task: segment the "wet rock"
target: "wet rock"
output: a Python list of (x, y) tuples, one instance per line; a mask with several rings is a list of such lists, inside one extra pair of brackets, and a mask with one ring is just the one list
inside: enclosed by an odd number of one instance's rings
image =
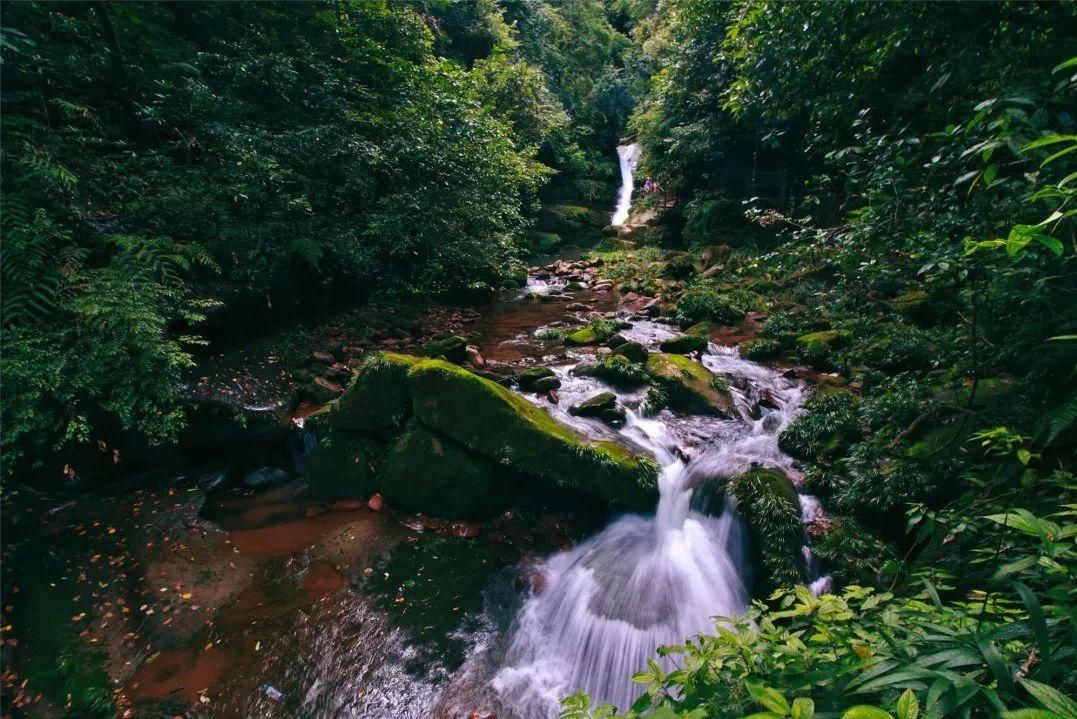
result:
[(574, 416), (591, 417), (599, 419), (613, 426), (622, 426), (626, 419), (625, 410), (617, 405), (617, 397), (611, 392), (603, 392), (569, 407), (569, 413)]
[(360, 510), (366, 505), (361, 501), (354, 499), (347, 499), (333, 502), (329, 507), (331, 511), (342, 512), (351, 512)]
[(322, 350), (313, 352), (312, 357), (313, 361), (325, 365), (331, 365), (335, 363), (336, 359), (332, 353)]
[(578, 311), (589, 311), (592, 309), (590, 305), (578, 302), (573, 302), (565, 306), (565, 310)]
[(375, 512), (381, 512), (385, 507), (385, 502), (382, 495), (380, 493), (376, 493), (370, 497), (367, 503), (368, 509)]
[(526, 391), (532, 389), (535, 382), (541, 379), (555, 376), (553, 370), (548, 367), (534, 367), (520, 373), (517, 379), (518, 385), (520, 389)]
[(290, 426), (291, 402), (281, 401), (263, 405), (246, 405), (222, 399), (193, 400), (188, 411), (188, 424), (183, 436), (184, 443), (189, 447), (205, 447), (222, 444), (243, 443), (269, 443), (283, 441), (286, 437)]
[(565, 339), (565, 345), (579, 346), (596, 345), (601, 343), (602, 341), (598, 334), (590, 327), (585, 327), (569, 334)]
[(727, 418), (735, 417), (733, 401), (728, 389), (723, 389), (720, 383), (716, 383), (714, 374), (701, 365), (681, 355), (663, 353), (650, 355), (645, 366), (652, 379), (666, 391), (671, 407), (687, 412), (709, 414)]
[(605, 347), (612, 348), (618, 347), (627, 343), (628, 341), (626, 337), (619, 333), (617, 333), (608, 339), (604, 344)]
[(368, 496), (380, 488), (377, 470), (384, 452), (383, 444), (369, 438), (353, 438), (331, 433), (309, 451), (305, 457), (304, 468), (312, 495), (328, 499), (360, 499)]
[(479, 526), (471, 522), (453, 522), (451, 526), (451, 533), (453, 537), (460, 538), (473, 538), (479, 536), (480, 531)]
[(447, 360), (458, 364), (464, 362), (467, 358), (467, 338), (457, 335), (442, 335), (424, 346), (422, 351), (424, 356), (434, 358), (443, 357)]
[(676, 354), (688, 354), (692, 352), (701, 352), (707, 349), (708, 339), (706, 335), (694, 333), (686, 333), (673, 338), (668, 339), (660, 343), (660, 349), (664, 352)]
[(732, 248), (728, 245), (713, 245), (705, 248), (701, 255), (701, 265), (704, 270), (710, 268), (720, 261), (726, 259), (732, 252)]
[(530, 389), (537, 393), (544, 393), (559, 389), (562, 384), (560, 379), (555, 376), (545, 376), (533, 382)]
[(252, 488), (265, 488), (283, 484), (291, 479), (291, 474), (283, 469), (272, 467), (260, 467), (246, 473), (243, 477), (242, 481), (245, 486)]
[(464, 447), (455, 441), (420, 425), (415, 425), (395, 442), (389, 451), (382, 468), (382, 492), (391, 506), (408, 511), (415, 511), (448, 519), (474, 519), (492, 516), (507, 507), (515, 494), (516, 478), (511, 469)]
[(657, 465), (650, 459), (636, 454), (613, 442), (587, 440), (554, 420), (540, 408), (501, 386), (445, 362), (428, 361), (415, 366), (407, 375), (416, 416), (428, 427), (501, 464), (522, 473), (572, 487), (601, 498), (636, 507), (652, 507), (656, 498)]
[(547, 398), (551, 403), (555, 404), (559, 404), (559, 393), (555, 390), (551, 390), (547, 392)]
[(573, 292), (586, 290), (590, 287), (585, 283), (577, 280), (567, 283), (564, 288), (564, 291), (569, 292)]
[(468, 345), (466, 348), (466, 357), (468, 364), (478, 369), (482, 369), (485, 368), (486, 364), (485, 360), (477, 347), (473, 345)]
[(633, 362), (640, 363), (646, 362), (649, 352), (643, 345), (637, 342), (626, 342), (615, 347), (613, 351), (615, 355), (623, 356)]

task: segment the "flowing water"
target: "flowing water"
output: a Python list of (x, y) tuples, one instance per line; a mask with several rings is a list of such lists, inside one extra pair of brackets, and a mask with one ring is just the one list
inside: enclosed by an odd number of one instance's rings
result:
[[(591, 437), (618, 435), (621, 441), (653, 454), (663, 467), (659, 481), (660, 499), (654, 516), (625, 515), (581, 545), (548, 558), (541, 567), (543, 589), (525, 600), (509, 632), (505, 655), (492, 683), (508, 715), (516, 717), (555, 717), (562, 697), (583, 689), (598, 701), (607, 701), (625, 710), (640, 692), (631, 680), (663, 644), (679, 644), (692, 635), (713, 631), (713, 616), (730, 616), (743, 610), (749, 599), (747, 586), (751, 570), (744, 531), (729, 502), (718, 501), (717, 507), (706, 508), (705, 498), (726, 479), (755, 466), (777, 467), (796, 477), (793, 461), (778, 450), (777, 436), (797, 412), (805, 396), (805, 387), (773, 370), (740, 358), (735, 350), (711, 345), (701, 359), (706, 367), (729, 379), (739, 417), (732, 419), (676, 415), (666, 410), (652, 419), (640, 415), (643, 392), (617, 392), (619, 401), (628, 411), (628, 422), (618, 431), (597, 421), (570, 416), (565, 408), (600, 391), (610, 391), (594, 378), (573, 376), (570, 366), (559, 367), (561, 401), (550, 413)], [(655, 349), (658, 342), (675, 334), (668, 326), (641, 320), (623, 334)]]
[(640, 154), (640, 146), (634, 143), (617, 147), (619, 158), (622, 181), (614, 212), (611, 218), (611, 225), (616, 226), (623, 225), (628, 218), (634, 185), (634, 175)]
[[(307, 498), (300, 478), (269, 489), (223, 485), (215, 479), (250, 465), (286, 466), (284, 455), (200, 456), (73, 502), (27, 510), (41, 521), (4, 556), (5, 580), (20, 591), (13, 622), (50, 667), (56, 652), (39, 639), (56, 631), (55, 617), (71, 617), (71, 627), (107, 648), (124, 709), (199, 717), (382, 717), (457, 719), (493, 710), (502, 719), (556, 718), (560, 699), (581, 689), (625, 709), (639, 690), (630, 681), (663, 644), (678, 644), (694, 634), (713, 631), (713, 617), (734, 615), (748, 602), (753, 570), (747, 533), (723, 494), (723, 480), (756, 465), (778, 467), (797, 480), (796, 466), (778, 450), (777, 436), (797, 412), (807, 392), (802, 384), (713, 343), (699, 360), (728, 379), (737, 411), (734, 419), (641, 412), (644, 390), (612, 390), (596, 378), (573, 375), (572, 366), (589, 357), (591, 349), (554, 350), (534, 335), (541, 326), (578, 326), (590, 311), (609, 312), (619, 307), (617, 294), (581, 290), (564, 300), (562, 280), (530, 278), (525, 293), (508, 293), (468, 329), (491, 364), (516, 369), (537, 364), (551, 366), (562, 381), (559, 404), (533, 394), (526, 397), (586, 436), (613, 439), (653, 455), (662, 466), (656, 512), (604, 518), (604, 506), (583, 496), (541, 502), (539, 510), (511, 511), (481, 524), (478, 538), (458, 539), (449, 523), (345, 502), (331, 505)], [(628, 419), (620, 429), (569, 414), (568, 407), (601, 391), (615, 391)], [(621, 334), (654, 350), (676, 330), (653, 320), (637, 320)], [(638, 148), (630, 145), (619, 149), (625, 179), (616, 214), (627, 217)], [(826, 588), (827, 580), (805, 546), (803, 566), (816, 591)], [(818, 500), (800, 495), (806, 525), (821, 516)]]

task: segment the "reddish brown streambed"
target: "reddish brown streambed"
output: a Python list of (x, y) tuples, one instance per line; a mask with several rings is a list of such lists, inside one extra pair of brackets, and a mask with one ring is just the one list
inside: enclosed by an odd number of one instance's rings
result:
[[(483, 648), (518, 596), (517, 562), (568, 546), (595, 527), (603, 512), (592, 503), (545, 498), (481, 525), (459, 525), (386, 511), (374, 512), (359, 502), (330, 505), (305, 498), (299, 480), (269, 490), (233, 489), (208, 495), (197, 480), (220, 468), (211, 457), (197, 457), (192, 465), (141, 477), (72, 502), (25, 492), (12, 496), (4, 511), (23, 515), (4, 539), (4, 710), (7, 715), (61, 716), (73, 710), (46, 697), (65, 694), (65, 679), (55, 671), (56, 656), (68, 651), (91, 676), (98, 667), (122, 716), (252, 717), (257, 716), (455, 717), (488, 710), (483, 679), (459, 675), (466, 657)], [(526, 364), (555, 352), (533, 337), (534, 329), (616, 307), (615, 293), (576, 292), (572, 302), (510, 296), (484, 309), (469, 333), (491, 364)]]

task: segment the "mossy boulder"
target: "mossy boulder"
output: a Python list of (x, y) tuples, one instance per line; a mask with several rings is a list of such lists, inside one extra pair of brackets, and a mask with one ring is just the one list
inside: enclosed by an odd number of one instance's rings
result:
[(381, 492), (391, 507), (451, 519), (482, 519), (495, 514), (511, 503), (515, 493), (516, 477), (510, 469), (468, 449), (456, 442), (430, 430), (419, 423), (414, 423), (388, 450), (381, 468)]
[(606, 341), (592, 327), (585, 327), (568, 334), (565, 338), (565, 344), (576, 346), (596, 345)]
[(455, 335), (444, 335), (425, 345), (423, 351), (423, 356), (434, 358), (443, 357), (450, 362), (461, 363), (467, 359), (467, 337)]
[(378, 468), (385, 449), (382, 444), (369, 438), (356, 438), (334, 433), (321, 439), (317, 445), (309, 451), (305, 458), (305, 468), (311, 493), (316, 496), (328, 499), (364, 498), (380, 490)]
[(797, 349), (803, 354), (804, 358), (810, 361), (824, 361), (828, 359), (834, 350), (842, 349), (848, 345), (852, 334), (845, 330), (831, 329), (800, 335), (795, 342)]
[(772, 359), (779, 356), (782, 352), (783, 346), (780, 340), (762, 337), (758, 337), (746, 342), (740, 349), (741, 354), (749, 359), (757, 361)]
[(705, 351), (708, 343), (708, 339), (705, 335), (692, 333), (687, 333), (666, 340), (660, 343), (660, 348), (662, 352), (677, 354), (686, 354), (697, 351)]
[(333, 407), (329, 422), (335, 430), (345, 433), (371, 433), (399, 424), (409, 412), (410, 402), (406, 378), (407, 371), (423, 359), (406, 355), (391, 353), (378, 353), (365, 359), (356, 372), (351, 385)]
[(660, 385), (670, 407), (691, 413), (710, 414), (728, 418), (735, 416), (734, 404), (728, 391), (723, 391), (715, 387), (715, 375), (701, 365), (681, 355), (662, 353), (652, 355), (647, 359), (646, 370), (656, 384)]
[(890, 307), (905, 318), (914, 321), (923, 321), (931, 319), (934, 313), (929, 292), (918, 289), (899, 294), (888, 301)]
[(553, 370), (547, 367), (536, 367), (521, 372), (518, 377), (518, 385), (521, 390), (530, 390), (536, 382), (544, 378), (550, 378), (555, 376)]
[(735, 502), (738, 513), (747, 524), (763, 573), (763, 590), (792, 585), (803, 581), (803, 557), (801, 550), (804, 540), (799, 500), (793, 484), (782, 471), (770, 468), (754, 468), (732, 479), (729, 484), (729, 493)]
[(610, 354), (598, 358), (594, 363), (582, 364), (577, 366), (573, 373), (579, 376), (592, 376), (597, 377), (616, 387), (629, 388), (638, 387), (648, 382), (649, 376), (643, 364), (635, 362), (622, 355)]
[(423, 423), (474, 451), (523, 473), (555, 481), (607, 500), (638, 508), (652, 508), (657, 498), (656, 484), (658, 468), (653, 460), (636, 454), (612, 441), (588, 441), (554, 420), (541, 409), (503, 387), (447, 362), (432, 360), (416, 365), (408, 374), (408, 382), (416, 415)]
[(611, 392), (602, 392), (588, 399), (573, 405), (569, 408), (569, 413), (575, 416), (589, 417), (596, 418), (615, 426), (623, 425), (626, 420), (626, 414), (624, 409), (618, 406), (616, 396)]
[(649, 352), (640, 342), (626, 342), (614, 348), (613, 353), (618, 356), (622, 356), (635, 363), (642, 363), (646, 362)]

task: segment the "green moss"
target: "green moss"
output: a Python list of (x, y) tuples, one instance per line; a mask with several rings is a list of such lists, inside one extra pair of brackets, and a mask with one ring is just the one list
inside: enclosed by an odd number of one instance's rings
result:
[(549, 367), (536, 367), (521, 372), (517, 378), (519, 387), (525, 390), (530, 388), (539, 380), (548, 377), (553, 377), (555, 373)]
[(467, 339), (465, 337), (453, 335), (445, 335), (438, 338), (434, 341), (424, 346), (423, 351), (424, 356), (434, 358), (443, 357), (451, 362), (458, 363), (463, 362), (466, 358)]
[(525, 234), (531, 252), (547, 254), (556, 250), (562, 243), (562, 239), (560, 235), (550, 232), (542, 232), (535, 231)]
[(929, 294), (924, 290), (914, 290), (897, 295), (888, 302), (889, 306), (903, 316), (909, 319), (923, 319), (930, 314), (929, 309)]
[(650, 355), (645, 368), (657, 385), (661, 385), (670, 407), (688, 412), (710, 414), (726, 417), (731, 417), (735, 415), (732, 399), (728, 392), (719, 391), (714, 385), (714, 375), (703, 366), (681, 355), (663, 353)]
[(816, 362), (824, 362), (831, 358), (833, 351), (847, 346), (852, 334), (848, 331), (832, 329), (810, 333), (799, 336), (796, 340), (796, 346), (806, 360)]
[(628, 388), (638, 387), (648, 382), (648, 373), (642, 364), (634, 362), (622, 355), (612, 354), (598, 359), (594, 365), (587, 370), (586, 374), (600, 378), (614, 386)]
[(649, 352), (643, 345), (637, 342), (627, 342), (620, 345), (613, 350), (614, 355), (623, 356), (635, 363), (642, 363), (646, 362)]
[(617, 396), (610, 392), (603, 392), (588, 399), (574, 405), (568, 411), (575, 416), (593, 417), (615, 425), (623, 424), (626, 418), (625, 411), (617, 405)]
[(452, 519), (482, 519), (497, 513), (510, 503), (515, 493), (516, 478), (510, 469), (465, 448), (456, 442), (433, 432), (416, 422), (389, 450), (381, 469), (381, 491), (391, 507)]
[(608, 500), (642, 508), (652, 507), (656, 498), (657, 465), (651, 459), (640, 456), (613, 442), (585, 440), (557, 422), (539, 408), (503, 387), (444, 361), (430, 360), (415, 366), (407, 375), (417, 417), (426, 424), (477, 452), (524, 473), (558, 482)]
[(803, 528), (801, 524), (799, 502), (796, 491), (791, 482), (781, 470), (756, 468), (730, 480), (729, 491), (736, 504), (738, 512), (748, 526), (762, 567), (767, 589), (795, 584), (803, 581), (801, 546), (803, 542)]
[(783, 348), (781, 341), (775, 339), (761, 338), (756, 338), (744, 344), (741, 349), (741, 354), (749, 359), (758, 361), (761, 360), (771, 359), (781, 354)]
[(660, 345), (660, 349), (664, 352), (679, 354), (686, 354), (696, 351), (705, 351), (709, 340), (706, 336), (698, 334), (684, 334), (676, 337), (665, 340)]
[(317, 446), (310, 450), (305, 459), (305, 466), (311, 493), (316, 496), (330, 499), (351, 498), (364, 498), (380, 490), (380, 481), (377, 473), (385, 448), (377, 441), (366, 438), (354, 438), (332, 433), (320, 440)]
[(349, 388), (334, 405), (329, 422), (335, 430), (344, 433), (364, 433), (377, 431), (400, 423), (410, 410), (410, 400), (406, 379), (407, 370), (422, 360), (411, 356), (391, 353), (379, 353), (364, 360), (357, 372)]
[(567, 335), (564, 340), (566, 344), (580, 346), (600, 344), (602, 341), (594, 331), (590, 328), (583, 328)]

